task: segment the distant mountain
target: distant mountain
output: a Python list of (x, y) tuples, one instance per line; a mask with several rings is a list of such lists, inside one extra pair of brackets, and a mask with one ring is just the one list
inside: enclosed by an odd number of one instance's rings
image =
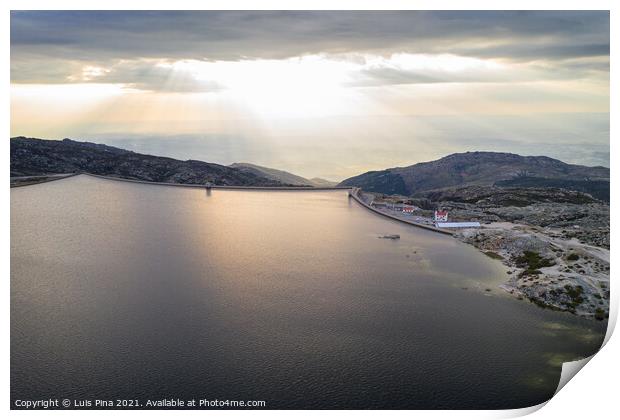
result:
[(221, 165), (194, 160), (183, 161), (170, 158), (147, 155), (101, 144), (74, 141), (69, 139), (58, 141), (19, 137), (10, 139), (11, 177), (60, 173), (86, 172), (101, 175), (107, 175), (125, 178), (157, 182), (189, 183), (202, 184), (208, 182), (218, 185), (243, 186), (282, 186), (283, 183), (252, 173)]
[(315, 177), (308, 180), (316, 187), (334, 187), (338, 185), (338, 182), (328, 180), (321, 178)]
[[(507, 181), (512, 181), (517, 185), (519, 179), (530, 178), (538, 179), (538, 187), (544, 187), (542, 180), (562, 180), (562, 186), (571, 190), (571, 181), (579, 181), (580, 187), (577, 191), (591, 193), (582, 181), (599, 181), (599, 184), (592, 184), (593, 188), (601, 189), (600, 182), (609, 186), (609, 168), (601, 167), (590, 167), (568, 164), (558, 160), (543, 156), (524, 156), (508, 153), (484, 152), (468, 152), (450, 155), (435, 161), (420, 163), (410, 166), (393, 168), (380, 171), (371, 171), (342, 181), (339, 185), (360, 187), (364, 190), (389, 194), (413, 195), (435, 190), (474, 185), (491, 186)], [(557, 187), (557, 183), (549, 186)]]
[(286, 184), (298, 186), (327, 187), (334, 187), (337, 183), (318, 178), (308, 179), (302, 177), (285, 171), (261, 166), (249, 163), (232, 163), (230, 167), (249, 173)]

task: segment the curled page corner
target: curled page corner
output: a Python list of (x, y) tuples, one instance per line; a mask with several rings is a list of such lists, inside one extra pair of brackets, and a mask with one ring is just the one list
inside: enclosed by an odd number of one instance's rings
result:
[(498, 416), (495, 418), (514, 418), (523, 417), (531, 414), (539, 410), (545, 406), (549, 401), (549, 399), (539, 404), (528, 407), (521, 408), (515, 409), (504, 410), (500, 411)]
[(609, 315), (606, 333), (601, 349), (605, 346), (611, 337), (615, 328), (617, 320), (618, 312), (618, 306), (617, 299), (612, 299), (611, 303), (610, 301)]
[(563, 363), (560, 380), (556, 389), (554, 396), (601, 350), (608, 342), (612, 335), (616, 325), (618, 309), (617, 300), (612, 300), (611, 305), (610, 303), (609, 318), (607, 328), (603, 342), (597, 352), (590, 356), (579, 360)]
[[(616, 322), (616, 308), (614, 304), (610, 310), (610, 316), (605, 337), (600, 349), (595, 353), (589, 357), (569, 362), (562, 363), (562, 369), (559, 382), (553, 396), (555, 396), (580, 370), (606, 345), (614, 331)], [(547, 404), (551, 399), (537, 405), (520, 409), (512, 410), (508, 410), (505, 417), (508, 418), (519, 417), (527, 415), (539, 410)]]
[(584, 366), (597, 354), (595, 354), (585, 358), (574, 361), (568, 362), (563, 363), (562, 368), (560, 380), (556, 389), (554, 393), (554, 397)]
[[(596, 355), (595, 354), (585, 358), (574, 361), (563, 363), (560, 380), (553, 396), (555, 396), (578, 372)], [(517, 409), (507, 410), (499, 417), (504, 418), (513, 418), (525, 416), (533, 413), (544, 407), (551, 399), (550, 399), (537, 405)]]

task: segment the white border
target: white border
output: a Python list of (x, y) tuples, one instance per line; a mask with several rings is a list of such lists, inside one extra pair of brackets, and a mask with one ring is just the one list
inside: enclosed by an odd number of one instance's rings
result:
[[(128, 3), (121, 0), (96, 1), (60, 0), (52, 2), (41, 0), (29, 0), (4, 2), (5, 10), (0, 19), (4, 63), (1, 70), (4, 82), (1, 109), (3, 131), (7, 140), (10, 136), (10, 65), (9, 39), (10, 35), (9, 10), (46, 9), (69, 9), (84, 10), (115, 9), (182, 10), (186, 9), (241, 10), (308, 10), (312, 9), (333, 10), (398, 10), (410, 9), (427, 10), (495, 10), (501, 5), (504, 10), (611, 10), (611, 41), (620, 39), (617, 28), (619, 8), (613, 1), (597, 0), (580, 1), (526, 0), (516, 1), (468, 0), (417, 1), (395, 0), (372, 1), (364, 0), (313, 0), (269, 0), (205, 1), (177, 0), (173, 2), (161, 0)], [(617, 318), (619, 293), (615, 285), (611, 285), (612, 301), (610, 315), (610, 327), (606, 339), (607, 343), (575, 379), (571, 381), (538, 412), (538, 407), (520, 410), (496, 411), (342, 411), (293, 411), (263, 411), (237, 412), (233, 411), (183, 412), (183, 416), (226, 418), (248, 415), (258, 419), (285, 418), (292, 416), (304, 419), (318, 416), (330, 418), (349, 417), (359, 419), (369, 419), (387, 415), (393, 418), (409, 418), (414, 417), (441, 419), (457, 417), (474, 419), (515, 417), (534, 411), (533, 418), (603, 418), (616, 413), (619, 406), (615, 390), (619, 371), (616, 355), (620, 354), (620, 345), (617, 338), (608, 340)], [(2, 291), (4, 299), (2, 314), (2, 384), (4, 409), (9, 410), (9, 272), (10, 254), (9, 215), (10, 195), (8, 184), (2, 193), (1, 215), (4, 222), (2, 226)], [(31, 418), (45, 416), (52, 418), (108, 418), (111, 412), (47, 411), (11, 411), (10, 415), (16, 418)], [(113, 412), (114, 417), (127, 418), (169, 418), (173, 413), (167, 411)], [(617, 41), (611, 45), (611, 92), (617, 89)], [(617, 127), (618, 107), (616, 96), (612, 95), (610, 112), (611, 134), (614, 141)], [(610, 138), (611, 156), (612, 188), (618, 178), (617, 156), (618, 148)], [(3, 147), (2, 173), (9, 174), (9, 142), (5, 141)], [(615, 205), (617, 201), (617, 189), (612, 189), (612, 225), (618, 220)], [(616, 253), (612, 245), (612, 273), (615, 273)], [(619, 244), (617, 231), (612, 229), (612, 243)]]
[(207, 1), (187, 0), (177, 0), (173, 2), (164, 0), (138, 1), (131, 2), (119, 0), (92, 0), (88, 2), (77, 0), (55, 0), (52, 8), (49, 1), (43, 0), (9, 0), (5, 2), (10, 10), (44, 10), (48, 9), (85, 10), (194, 10), (608, 10), (613, 9), (613, 0), (564, 0), (560, 4), (552, 0), (503, 0), (499, 2), (495, 0), (470, 0), (466, 2), (459, 0), (384, 0), (380, 1), (366, 0), (297, 0), (293, 2), (285, 0), (211, 0)]

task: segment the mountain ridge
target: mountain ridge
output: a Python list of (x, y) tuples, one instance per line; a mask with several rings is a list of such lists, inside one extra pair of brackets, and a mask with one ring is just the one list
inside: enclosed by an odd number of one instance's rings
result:
[(195, 160), (183, 161), (171, 158), (143, 154), (103, 144), (76, 141), (71, 139), (55, 140), (47, 140), (23, 137), (10, 138), (11, 176), (23, 176), (83, 172), (156, 182), (189, 183), (199, 184), (210, 183), (219, 185), (242, 186), (288, 186), (279, 182), (252, 174), (243, 172), (227, 166)]
[(390, 194), (414, 195), (436, 190), (474, 185), (491, 186), (499, 182), (525, 178), (534, 178), (540, 181), (538, 186), (544, 187), (544, 180), (587, 181), (609, 181), (609, 169), (601, 166), (593, 167), (570, 164), (545, 156), (523, 156), (511, 153), (493, 152), (479, 152), (455, 153), (433, 161), (423, 162), (408, 166), (390, 168), (377, 171), (370, 171), (347, 179), (341, 182), (338, 186), (356, 186), (368, 191)]

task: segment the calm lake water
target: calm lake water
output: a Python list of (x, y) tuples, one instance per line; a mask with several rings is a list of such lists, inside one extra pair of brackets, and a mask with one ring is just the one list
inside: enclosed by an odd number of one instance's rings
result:
[[(266, 408), (517, 408), (537, 404), (551, 397), (559, 380), (562, 362), (590, 355), (601, 345), (605, 324), (543, 309), (508, 296), (497, 286), (506, 280), (506, 267), (452, 238), (385, 219), (361, 207), (343, 191), (315, 192), (212, 191), (111, 181), (85, 176), (11, 189), (11, 400), (48, 398), (93, 399), (195, 399), (266, 400)], [(401, 234), (401, 240), (378, 239), (379, 234)]]

